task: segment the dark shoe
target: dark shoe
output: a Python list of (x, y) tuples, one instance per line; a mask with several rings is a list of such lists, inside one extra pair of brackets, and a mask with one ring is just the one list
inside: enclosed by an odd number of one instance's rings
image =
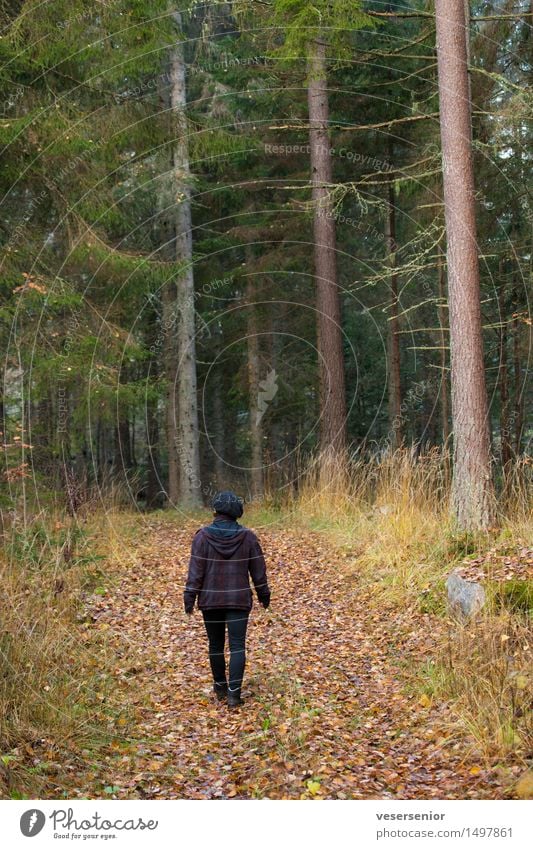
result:
[(224, 683), (214, 683), (213, 689), (217, 699), (220, 701), (224, 701), (227, 696), (228, 688), (227, 683), (223, 682)]
[(228, 688), (227, 695), (227, 701), (228, 707), (232, 708), (236, 708), (242, 705), (243, 701), (241, 698), (241, 690), (240, 688), (233, 690)]

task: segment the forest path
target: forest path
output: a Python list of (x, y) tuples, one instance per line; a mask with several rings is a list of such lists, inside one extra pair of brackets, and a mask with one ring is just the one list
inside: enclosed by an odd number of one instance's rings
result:
[(342, 562), (319, 534), (257, 528), (266, 556), (272, 595), (272, 607), (266, 612), (255, 601), (249, 624), (247, 667), (243, 689), (244, 707), (233, 713), (213, 699), (202, 615), (196, 610), (191, 618), (183, 613), (182, 594), (194, 526), (187, 522), (180, 528), (148, 518), (135, 552), (139, 565), (122, 569), (113, 588), (92, 607), (93, 619), (105, 629), (116, 652), (116, 688), (110, 696), (118, 706), (115, 734), (79, 795), (94, 796), (96, 782), (118, 798), (498, 798), (502, 790), (469, 756), (466, 748), (444, 739), (446, 705), (427, 704), (406, 687), (408, 669), (430, 657), (437, 638), (426, 615), (414, 620), (412, 610), (403, 614), (370, 605), (353, 581), (344, 579)]

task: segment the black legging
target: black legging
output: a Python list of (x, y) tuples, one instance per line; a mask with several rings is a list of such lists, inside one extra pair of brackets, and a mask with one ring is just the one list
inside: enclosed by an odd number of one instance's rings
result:
[(230, 655), (229, 670), (229, 689), (234, 690), (240, 689), (244, 673), (246, 656), (245, 651), (246, 634), (249, 612), (245, 610), (231, 609), (202, 610), (209, 643), (209, 658), (214, 681), (219, 684), (226, 683), (226, 674), (224, 650), (226, 623), (228, 630)]

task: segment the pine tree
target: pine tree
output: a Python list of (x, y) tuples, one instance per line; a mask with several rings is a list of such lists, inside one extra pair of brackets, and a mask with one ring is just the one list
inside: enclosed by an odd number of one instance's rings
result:
[(444, 174), (444, 197), (447, 237), (449, 306), (450, 310), (452, 411), (454, 444), (453, 509), (458, 525), (464, 529), (486, 528), (492, 523), (494, 514), (487, 399), (485, 381), (482, 336), (471, 133), (470, 92), (468, 79), (464, 0), (436, 0), (437, 47), (439, 79), (440, 117)]

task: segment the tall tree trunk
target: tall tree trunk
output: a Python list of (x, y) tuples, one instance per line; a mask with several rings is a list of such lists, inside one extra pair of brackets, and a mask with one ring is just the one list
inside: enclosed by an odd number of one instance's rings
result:
[(227, 470), (224, 458), (226, 454), (225, 439), (225, 410), (223, 396), (223, 386), (220, 379), (216, 379), (213, 384), (212, 395), (213, 424), (212, 437), (212, 449), (216, 455), (214, 457), (215, 489), (226, 489), (225, 480), (227, 476)]
[(131, 419), (129, 423), (130, 429), (130, 445), (131, 467), (136, 468), (137, 467), (136, 448), (136, 414), (135, 407), (132, 407), (131, 412)]
[[(263, 429), (266, 433), (267, 459), (266, 467), (270, 489), (279, 488), (284, 480), (283, 473), (287, 470), (287, 479), (290, 479), (289, 465), (283, 462), (284, 455), (286, 454), (283, 433), (283, 428), (278, 416), (273, 415), (269, 417)], [(280, 373), (280, 364), (283, 360), (283, 330), (290, 325), (290, 305), (285, 301), (269, 306), (266, 325), (268, 330), (267, 341), (267, 359), (269, 372)]]
[(447, 446), (450, 434), (449, 425), (449, 409), (448, 382), (447, 371), (448, 371), (446, 350), (448, 346), (447, 329), (447, 303), (446, 280), (442, 249), (439, 244), (438, 265), (438, 293), (439, 301), (438, 314), (440, 330), (440, 359), (441, 381), (440, 389), (442, 437), (443, 445)]
[(447, 236), (451, 364), (452, 407), (454, 438), (454, 469), (452, 487), (453, 512), (459, 526), (466, 529), (485, 528), (492, 522), (494, 513), (494, 493), (491, 469), (488, 410), (483, 355), (478, 257), (476, 235), (475, 206), (464, 4), (464, 0), (436, 0), (437, 47), (445, 212)]
[(261, 411), (259, 406), (260, 378), (261, 380), (260, 366), (259, 330), (253, 280), (251, 275), (253, 258), (253, 252), (250, 246), (246, 247), (246, 262), (248, 275), (246, 285), (247, 317), (248, 380), (251, 453), (251, 487), (253, 499), (260, 499), (264, 492), (263, 461), (263, 428), (261, 422)]
[(161, 369), (161, 363), (159, 359), (160, 348), (164, 338), (161, 333), (161, 325), (157, 322), (157, 309), (149, 309), (144, 323), (145, 333), (145, 344), (152, 353), (152, 357), (147, 364), (147, 370), (144, 376), (146, 382), (145, 405), (145, 444), (146, 452), (143, 459), (146, 464), (146, 508), (152, 508), (162, 505), (163, 486), (160, 475), (160, 424), (158, 406), (158, 396), (149, 389), (156, 385)]
[[(213, 490), (227, 489), (228, 469), (228, 441), (226, 437), (226, 424), (228, 416), (225, 400), (227, 396), (226, 377), (225, 369), (219, 368), (209, 372), (213, 376), (210, 385), (209, 398), (207, 438), (210, 453), (207, 459), (210, 470), (208, 477), (211, 489), (209, 494), (214, 494)], [(222, 351), (223, 334), (221, 325), (217, 321), (212, 326), (213, 340), (213, 364), (223, 360)]]
[(127, 471), (131, 469), (133, 465), (132, 458), (129, 413), (127, 406), (120, 400), (120, 386), (126, 382), (128, 377), (127, 371), (124, 367), (119, 370), (118, 380), (119, 386), (118, 385), (119, 396), (117, 400), (117, 408), (116, 412), (117, 418), (114, 430), (114, 471), (119, 472), (124, 472), (127, 480)]
[(499, 304), (500, 335), (499, 342), (499, 380), (500, 402), (500, 427), (501, 461), (504, 472), (506, 467), (512, 456), (510, 440), (509, 421), (509, 399), (508, 376), (508, 355), (507, 351), (508, 341), (505, 295), (505, 288), (503, 262), (500, 262), (500, 275), (501, 287), (498, 300)]
[(513, 335), (513, 361), (514, 405), (514, 431), (515, 453), (518, 458), (521, 452), (522, 439), (524, 423), (524, 397), (521, 372), (521, 354), (520, 347), (521, 327), (518, 313), (519, 309), (518, 289), (515, 288), (514, 296)]
[(146, 506), (152, 508), (157, 505), (161, 488), (159, 476), (159, 425), (157, 407), (157, 400), (150, 398), (147, 402), (146, 410), (147, 464), (146, 495)]
[(168, 469), (167, 490), (168, 501), (173, 505), (177, 503), (179, 496), (179, 472), (177, 446), (178, 442), (176, 388), (177, 375), (176, 330), (176, 288), (174, 282), (169, 280), (163, 286), (161, 295), (162, 309), (163, 341), (163, 369), (165, 376), (165, 424), (167, 451), (167, 465)]
[[(393, 449), (399, 448), (403, 440), (403, 424), (402, 413), (400, 345), (399, 326), (398, 277), (396, 270), (396, 254), (397, 250), (396, 233), (396, 221), (394, 199), (394, 184), (391, 178), (387, 183), (387, 208), (385, 218), (385, 231), (386, 245), (390, 270), (390, 313), (388, 335), (388, 402), (390, 434), (392, 435), (391, 444)], [(389, 156), (392, 157), (391, 145), (389, 145)]]
[[(175, 244), (175, 260), (185, 265), (176, 280), (178, 313), (177, 322), (177, 350), (178, 356), (177, 373), (178, 429), (179, 499), (184, 506), (193, 507), (201, 505), (201, 487), (196, 367), (194, 282), (193, 271), (191, 197), (188, 143), (187, 134), (185, 60), (182, 41), (177, 40), (171, 51), (170, 62), (170, 91), (171, 107), (174, 123), (173, 165)], [(181, 30), (181, 14), (174, 11), (173, 16), (177, 30)]]
[(465, 43), (466, 47), (466, 66), (468, 89), (468, 93), (469, 115), (470, 125), (472, 128), (472, 86), (469, 68), (471, 63), (471, 41), (470, 37), (471, 23), (470, 0), (463, 0), (464, 10)]
[(314, 263), (316, 283), (317, 332), (319, 366), (320, 420), (320, 447), (323, 458), (343, 454), (346, 448), (346, 408), (341, 306), (337, 282), (335, 217), (331, 198), (332, 170), (328, 125), (329, 121), (329, 109), (327, 88), (326, 43), (319, 38), (310, 43), (308, 95), (312, 196), (314, 208)]
[(132, 466), (130, 423), (126, 412), (120, 414), (119, 422), (115, 426), (115, 442), (114, 467), (116, 471), (123, 471), (125, 474)]
[[(177, 316), (177, 294), (175, 280), (169, 277), (161, 287), (161, 366), (165, 381), (164, 429), (167, 452), (167, 471), (166, 498), (171, 505), (175, 505), (179, 497), (179, 473), (177, 447), (178, 441), (178, 421), (176, 391), (177, 373), (177, 345), (176, 338)], [(174, 198), (173, 187), (166, 177), (161, 182), (157, 198), (158, 213), (156, 229), (156, 241), (159, 245), (159, 255), (169, 263), (175, 259), (173, 210)], [(159, 106), (162, 113), (169, 115), (170, 99), (165, 82), (169, 76), (170, 61), (165, 56), (164, 71), (159, 78)], [(172, 171), (172, 154), (168, 158), (164, 157), (163, 161), (170, 172)], [(171, 131), (171, 122), (169, 122), (169, 135)], [(155, 479), (151, 482), (155, 487)]]
[(102, 478), (102, 426), (101, 419), (98, 417), (96, 424), (95, 449), (96, 461), (95, 480), (97, 485), (100, 485)]

